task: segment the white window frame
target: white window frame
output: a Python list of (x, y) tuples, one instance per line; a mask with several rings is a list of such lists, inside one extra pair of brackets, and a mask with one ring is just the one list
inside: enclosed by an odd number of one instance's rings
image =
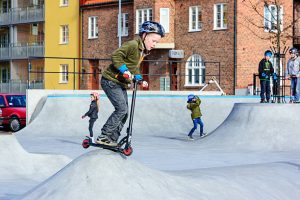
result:
[(88, 39), (93, 39), (98, 38), (99, 31), (98, 24), (98, 17), (96, 16), (92, 16), (88, 18)]
[(39, 35), (38, 34), (38, 24), (37, 23), (33, 23), (32, 25), (31, 23), (31, 34), (35, 36)]
[(170, 21), (170, 9), (168, 8), (160, 8), (160, 23), (164, 28), (165, 29), (165, 33), (169, 33)]
[(60, 28), (60, 44), (68, 44), (69, 42), (69, 26), (67, 25), (61, 25)]
[(64, 7), (69, 5), (69, 0), (60, 0), (60, 6)]
[[(186, 63), (185, 74), (186, 74), (185, 79), (185, 86), (203, 86), (205, 83), (205, 68), (204, 63), (201, 56), (197, 54), (193, 54), (195, 55), (190, 56), (187, 61)], [(198, 72), (198, 77), (196, 74), (197, 70)], [(199, 83), (195, 82), (199, 79)]]
[[(128, 36), (129, 24), (129, 14), (127, 13), (122, 13), (121, 16), (121, 36), (124, 37)], [(118, 35), (119, 37), (119, 33), (118, 31)]]
[(153, 13), (152, 8), (146, 8), (144, 9), (137, 9), (136, 12), (136, 34), (140, 33), (139, 32), (139, 30), (142, 24), (146, 21), (152, 21), (153, 15)]
[(68, 77), (69, 79), (68, 74), (68, 64), (60, 64), (60, 78), (59, 83), (68, 83)]
[(192, 6), (190, 7), (189, 8), (189, 32), (200, 31), (201, 31), (202, 27), (202, 20), (203, 19), (199, 19), (199, 16), (201, 16), (201, 18), (202, 18), (201, 7), (199, 6)]
[[(224, 30), (228, 28), (228, 11), (228, 7), (226, 3), (221, 3), (217, 4), (214, 4), (214, 30)], [(220, 5), (220, 12), (218, 9)], [(227, 22), (225, 25), (224, 21), (226, 21)], [(224, 9), (226, 6), (226, 10)], [(226, 16), (225, 14), (226, 12)], [(218, 25), (219, 24), (221, 25)]]
[(33, 0), (32, 2), (33, 6), (38, 6), (39, 4), (39, 0)]
[[(264, 31), (267, 32), (277, 32), (277, 18), (278, 16), (277, 9), (276, 5), (272, 4), (271, 5), (265, 6), (264, 7)], [(280, 6), (279, 16), (280, 18), (280, 26), (281, 32), (283, 29), (283, 6)]]

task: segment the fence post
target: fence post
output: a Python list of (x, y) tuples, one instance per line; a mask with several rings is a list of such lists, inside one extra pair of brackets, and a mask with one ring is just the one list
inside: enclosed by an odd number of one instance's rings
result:
[(27, 89), (30, 89), (30, 81), (31, 67), (31, 62), (28, 58), (28, 78), (27, 85)]
[(73, 60), (73, 90), (75, 90), (75, 81), (76, 77), (74, 76), (76, 76), (75, 69), (75, 57)]
[(257, 74), (253, 73), (253, 95), (256, 95), (256, 75)]

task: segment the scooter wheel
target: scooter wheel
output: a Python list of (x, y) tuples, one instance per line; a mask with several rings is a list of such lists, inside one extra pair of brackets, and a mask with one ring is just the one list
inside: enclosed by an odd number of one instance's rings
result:
[(83, 139), (82, 145), (84, 149), (85, 147), (85, 149), (89, 147), (90, 145), (89, 146), (89, 141), (90, 140), (86, 139), (84, 141)]
[(131, 155), (133, 151), (132, 147), (129, 147), (125, 149), (121, 152), (126, 156), (130, 156)]

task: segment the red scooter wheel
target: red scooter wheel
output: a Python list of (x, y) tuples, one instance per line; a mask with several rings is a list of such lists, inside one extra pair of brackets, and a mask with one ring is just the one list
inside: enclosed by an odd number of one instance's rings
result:
[(85, 149), (89, 147), (90, 145), (89, 146), (89, 141), (90, 140), (86, 139), (84, 141), (83, 139), (82, 145), (84, 149), (85, 147)]
[(133, 151), (132, 147), (129, 147), (125, 149), (121, 152), (126, 156), (130, 156), (131, 155)]

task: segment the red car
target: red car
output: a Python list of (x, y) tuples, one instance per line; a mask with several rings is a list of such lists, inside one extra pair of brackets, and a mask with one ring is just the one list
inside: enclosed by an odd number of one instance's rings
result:
[(0, 125), (3, 126), (8, 126), (11, 130), (15, 132), (19, 130), (26, 125), (26, 95), (22, 94), (2, 93), (0, 93)]

